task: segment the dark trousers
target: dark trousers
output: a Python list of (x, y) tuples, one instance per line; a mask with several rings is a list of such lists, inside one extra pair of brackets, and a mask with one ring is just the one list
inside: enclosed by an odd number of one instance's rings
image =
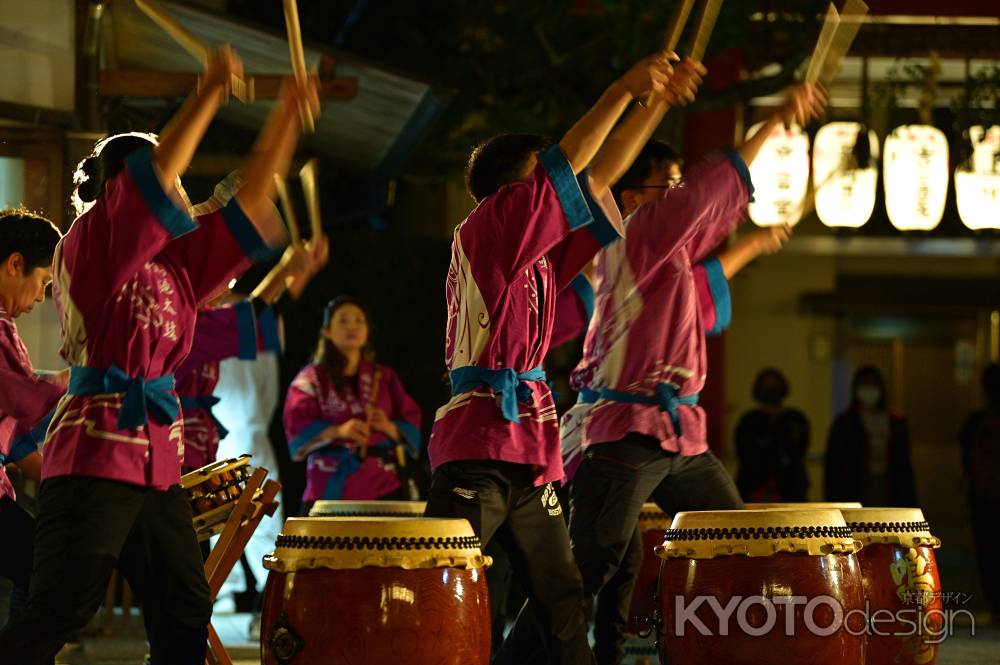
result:
[[(640, 549), (629, 552), (630, 544), (636, 543), (636, 530), (642, 505), (651, 497), (666, 511), (742, 508), (743, 504), (731, 478), (717, 458), (709, 452), (692, 457), (663, 451), (656, 440), (642, 435), (630, 434), (620, 441), (589, 446), (570, 486), (571, 507), (570, 528), (574, 557), (583, 579), (585, 597), (592, 600), (610, 581), (615, 583), (605, 591), (603, 607), (598, 607), (594, 651), (599, 663), (619, 663), (623, 657), (625, 628), (632, 588), (641, 563), (641, 541), (632, 546)], [(527, 630), (517, 635), (513, 630), (507, 641), (518, 644), (521, 664), (545, 662)], [(625, 569), (621, 569), (622, 560), (629, 562)]]
[(14, 584), (9, 606), (8, 621), (22, 610), (27, 600), (31, 576), (35, 522), (32, 516), (7, 496), (0, 498), (0, 532), (3, 544), (0, 548), (0, 577), (9, 579)]
[[(583, 560), (585, 587), (589, 593), (599, 584), (595, 622), (595, 654), (600, 665), (621, 663), (624, 653), (625, 636), (632, 593), (644, 556), (656, 556), (651, 552), (643, 552), (638, 520), (642, 504), (651, 499), (669, 516), (681, 511), (740, 509), (743, 504), (732, 478), (711, 451), (689, 457), (663, 452), (656, 440), (638, 435), (631, 435), (620, 442), (591, 446), (582, 465), (588, 468), (583, 477), (578, 473), (570, 487), (572, 499), (571, 529), (577, 561)], [(599, 521), (608, 528), (599, 529), (589, 537), (584, 534), (589, 520)], [(601, 515), (601, 502), (612, 503), (618, 510), (611, 515)], [(624, 523), (631, 524), (631, 534), (626, 535)], [(634, 477), (636, 492), (628, 487)], [(632, 466), (638, 467), (634, 473), (626, 471)]]
[(46, 480), (41, 487), (29, 605), (0, 634), (0, 662), (24, 665), (41, 665), (51, 660), (73, 632), (84, 628), (101, 604), (113, 569), (117, 566), (142, 601), (152, 665), (203, 665), (205, 658), (211, 606), (200, 549), (193, 529), (191, 511), (186, 493), (178, 485), (161, 491), (108, 480), (69, 476)]
[[(583, 585), (571, 552), (569, 537), (559, 500), (551, 484), (534, 487), (532, 467), (495, 461), (461, 461), (443, 465), (434, 471), (425, 515), (467, 519), (485, 546), (495, 538), (507, 553), (512, 568), (528, 596), (527, 606), (537, 611), (521, 612), (514, 627), (531, 634), (550, 663), (561, 665), (584, 665), (595, 662), (587, 640), (587, 626), (583, 605)], [(506, 641), (494, 661), (498, 664), (523, 665), (518, 655), (510, 650)]]

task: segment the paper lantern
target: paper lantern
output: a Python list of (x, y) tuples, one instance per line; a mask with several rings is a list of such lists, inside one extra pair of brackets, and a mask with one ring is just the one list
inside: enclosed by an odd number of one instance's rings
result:
[[(783, 224), (796, 225), (802, 218), (809, 180), (809, 137), (799, 125), (793, 125), (789, 130), (780, 124), (773, 129), (749, 168), (755, 189), (754, 202), (750, 203), (748, 211), (751, 219), (759, 226), (771, 226)], [(746, 138), (751, 138), (764, 123), (758, 123), (750, 128)]]
[(969, 165), (955, 169), (955, 179), (956, 194), (959, 216), (968, 228), (975, 230), (990, 228), (1000, 228), (1000, 165), (997, 161), (1000, 150), (1000, 126), (994, 126), (987, 130), (980, 126), (969, 128), (969, 137), (974, 151)]
[(853, 150), (863, 126), (858, 122), (835, 122), (823, 126), (816, 134), (813, 144), (813, 185), (816, 211), (820, 220), (828, 227), (845, 227), (856, 228), (865, 224), (870, 218), (874, 209), (877, 185), (877, 161), (879, 144), (875, 131), (868, 131), (868, 137), (871, 159), (867, 168), (857, 168), (853, 158)]
[(948, 161), (949, 157), (948, 145), (944, 133), (934, 127), (926, 125), (907, 125), (896, 128), (886, 139), (884, 150), (884, 184), (887, 212), (891, 223), (899, 230), (932, 230), (939, 224), (943, 214), (949, 181)]

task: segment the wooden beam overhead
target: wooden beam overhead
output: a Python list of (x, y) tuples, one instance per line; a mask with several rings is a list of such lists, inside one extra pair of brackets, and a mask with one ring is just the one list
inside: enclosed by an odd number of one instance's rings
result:
[[(174, 98), (185, 97), (196, 87), (198, 75), (190, 72), (169, 72), (128, 69), (102, 70), (100, 77), (99, 92), (102, 96), (113, 97), (133, 97)], [(358, 80), (354, 77), (338, 77), (320, 82), (320, 98), (325, 101), (346, 102), (351, 100), (358, 94)], [(277, 99), (282, 81), (286, 77), (278, 75), (254, 75), (255, 98), (259, 100), (272, 100)]]

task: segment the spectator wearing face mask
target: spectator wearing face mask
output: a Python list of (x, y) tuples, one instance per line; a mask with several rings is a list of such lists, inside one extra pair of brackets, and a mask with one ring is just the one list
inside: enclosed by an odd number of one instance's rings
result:
[(805, 502), (809, 483), (804, 461), (809, 442), (810, 430), (807, 418), (800, 410), (782, 406), (790, 391), (786, 377), (776, 368), (764, 368), (754, 380), (752, 394), (757, 406), (742, 416), (735, 430), (735, 442), (740, 464), (736, 482), (744, 502)]
[(851, 406), (836, 418), (830, 429), (825, 464), (825, 500), (835, 502), (858, 501), (867, 506), (915, 506), (916, 502), (908, 429), (902, 416), (888, 410), (884, 379), (877, 368), (865, 365), (854, 374)]

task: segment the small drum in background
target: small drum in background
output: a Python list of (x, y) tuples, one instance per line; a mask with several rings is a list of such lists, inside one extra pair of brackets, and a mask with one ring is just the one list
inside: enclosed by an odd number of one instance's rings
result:
[[(934, 549), (940, 547), (941, 541), (932, 535), (920, 508), (862, 508), (841, 510), (853, 537), (864, 545), (858, 556), (871, 616), (879, 620), (868, 640), (867, 663), (891, 663), (895, 665), (932, 665), (936, 660), (940, 635), (943, 625), (941, 587)], [(914, 631), (917, 624), (922, 631)]]
[(320, 500), (315, 502), (309, 512), (309, 517), (349, 517), (358, 516), (381, 517), (422, 517), (426, 505), (426, 501), (356, 501), (334, 500)]
[(261, 661), (263, 665), (352, 665), (366, 663), (406, 663), (410, 665), (489, 665), (491, 635), (490, 612), (485, 573), (491, 558), (482, 555), (479, 540), (466, 520), (426, 518), (311, 517), (287, 519), (274, 550), (263, 562), (269, 572), (264, 594), (261, 628)]
[(862, 504), (858, 502), (803, 502), (799, 503), (748, 503), (743, 507), (748, 510), (792, 509), (834, 509), (838, 510), (848, 508), (861, 508)]
[(656, 503), (649, 502), (644, 504), (640, 513), (638, 526), (642, 537), (642, 565), (636, 580), (629, 611), (628, 634), (646, 638), (655, 628), (655, 615), (657, 607), (656, 599), (660, 565), (660, 560), (654, 553), (655, 548), (663, 542), (664, 533), (670, 528), (671, 518), (659, 509)]
[(253, 471), (249, 464), (251, 455), (243, 455), (238, 458), (218, 461), (184, 475), (180, 478), (180, 484), (188, 493), (192, 509), (194, 527), (200, 540), (205, 540), (220, 532), (240, 497)]
[(855, 553), (858, 546), (839, 511), (830, 509), (682, 512), (677, 515), (656, 552), (663, 560), (659, 586), (659, 645), (661, 662), (673, 665), (714, 665), (724, 663), (747, 665), (835, 665), (864, 662), (865, 648), (864, 593), (859, 563)]

